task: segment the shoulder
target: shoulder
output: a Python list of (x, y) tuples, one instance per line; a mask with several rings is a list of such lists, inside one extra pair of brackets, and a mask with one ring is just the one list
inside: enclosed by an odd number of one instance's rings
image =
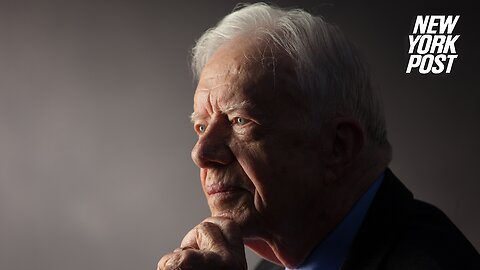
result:
[(465, 237), (461, 232), (441, 210), (434, 206), (418, 200), (413, 200), (409, 205), (408, 210), (404, 218), (401, 222), (396, 239), (386, 257), (385, 263), (386, 269), (480, 269), (480, 258), (478, 253), (473, 246)]
[(433, 205), (415, 199), (412, 194), (391, 171), (387, 169), (384, 180), (373, 201), (357, 236), (343, 269), (353, 270), (364, 269), (384, 269), (393, 270), (408, 269), (412, 270), (419, 269), (425, 270), (446, 269), (475, 269), (480, 270), (480, 256), (473, 246), (443, 212)]

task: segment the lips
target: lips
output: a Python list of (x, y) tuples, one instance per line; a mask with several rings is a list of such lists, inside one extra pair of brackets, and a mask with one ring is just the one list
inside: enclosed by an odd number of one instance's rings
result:
[(205, 187), (206, 191), (206, 192), (208, 195), (212, 195), (224, 193), (229, 193), (241, 191), (245, 191), (243, 188), (236, 186), (221, 184), (212, 184)]

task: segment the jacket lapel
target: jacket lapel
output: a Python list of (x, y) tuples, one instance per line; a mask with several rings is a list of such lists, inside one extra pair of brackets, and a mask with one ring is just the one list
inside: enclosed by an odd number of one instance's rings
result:
[(341, 268), (343, 270), (370, 270), (381, 269), (382, 263), (384, 259), (399, 236), (399, 232), (407, 215), (409, 205), (413, 202), (413, 195), (388, 168), (385, 173), (384, 180), (375, 197), (370, 207), (359, 231), (354, 241), (349, 255)]

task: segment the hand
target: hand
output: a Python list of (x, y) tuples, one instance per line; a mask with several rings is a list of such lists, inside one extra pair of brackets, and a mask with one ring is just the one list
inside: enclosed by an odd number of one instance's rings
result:
[(196, 270), (210, 269), (227, 270), (247, 270), (247, 264), (245, 256), (245, 251), (240, 229), (232, 220), (226, 218), (214, 217), (209, 217), (186, 234), (179, 248), (168, 254), (162, 257), (158, 264), (157, 270), (185, 270), (189, 269)]

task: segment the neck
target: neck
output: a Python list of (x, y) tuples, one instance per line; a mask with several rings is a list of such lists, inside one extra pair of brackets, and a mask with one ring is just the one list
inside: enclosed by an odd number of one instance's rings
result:
[[(350, 175), (347, 179), (339, 179), (332, 187), (328, 187), (330, 196), (318, 196), (316, 204), (311, 206), (311, 209), (327, 209), (323, 211), (314, 211), (310, 214), (296, 219), (293, 223), (291, 218), (284, 224), (272, 229), (273, 233), (265, 237), (253, 239), (246, 239), (244, 244), (262, 257), (275, 263), (290, 268), (294, 268), (298, 267), (303, 263), (313, 250), (342, 220), (348, 213), (358, 200), (368, 189), (374, 181), (386, 168), (386, 164), (372, 166), (363, 170), (357, 170), (355, 174)], [(341, 198), (338, 194), (342, 194)]]

